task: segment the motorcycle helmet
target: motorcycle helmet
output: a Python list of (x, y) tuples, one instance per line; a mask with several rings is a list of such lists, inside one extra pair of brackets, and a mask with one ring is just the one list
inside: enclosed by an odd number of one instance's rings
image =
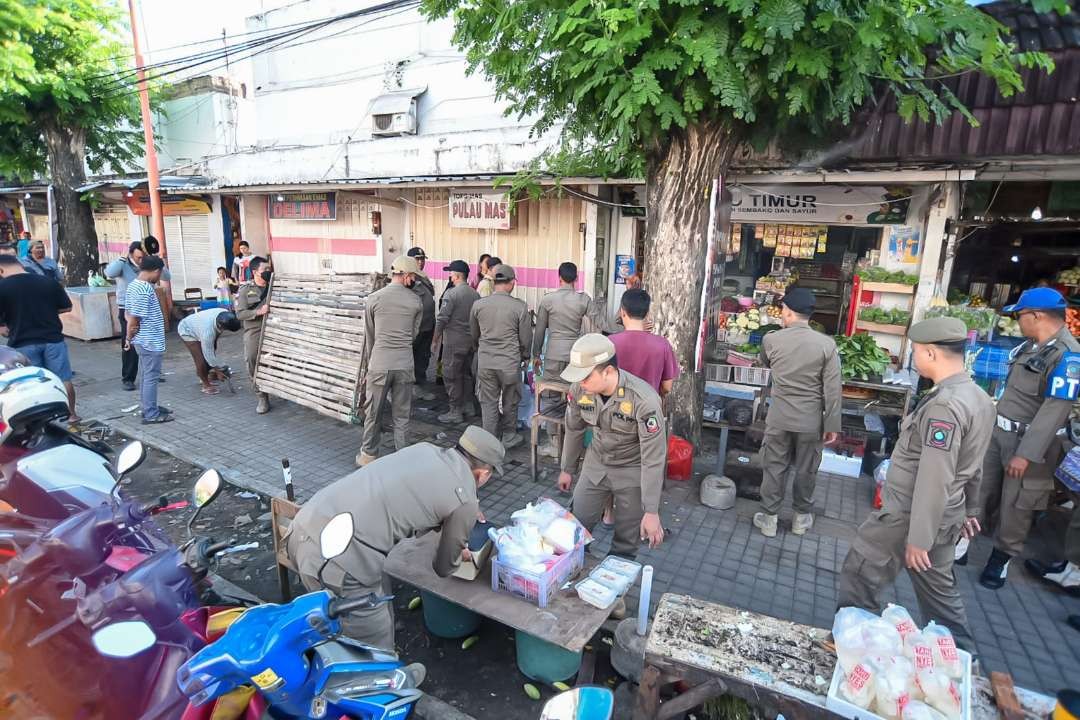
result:
[(53, 373), (45, 369), (36, 367), (20, 367), (0, 373), (0, 442), (5, 442), (12, 435), (30, 427), (36, 427), (55, 419), (66, 418), (69, 414), (66, 391), (63, 382)]

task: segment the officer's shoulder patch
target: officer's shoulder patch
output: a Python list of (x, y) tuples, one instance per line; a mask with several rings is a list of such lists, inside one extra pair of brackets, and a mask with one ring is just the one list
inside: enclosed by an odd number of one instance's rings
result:
[(956, 424), (952, 422), (930, 418), (925, 444), (929, 447), (946, 451), (950, 450), (956, 428)]
[(660, 423), (655, 413), (645, 419), (645, 427), (647, 432), (651, 434), (659, 433), (660, 429)]

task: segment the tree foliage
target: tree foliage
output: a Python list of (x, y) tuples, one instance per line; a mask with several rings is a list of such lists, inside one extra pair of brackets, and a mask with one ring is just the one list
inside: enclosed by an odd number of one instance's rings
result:
[(117, 4), (104, 0), (0, 0), (0, 174), (25, 181), (49, 175), (48, 158), (44, 136), (48, 128), (66, 128), (74, 138), (85, 138), (86, 161), (93, 172), (120, 167), (141, 156), (138, 100), (130, 87), (116, 83), (114, 74), (131, 64), (130, 49), (120, 38), (124, 15)]
[[(1020, 67), (1052, 68), (1051, 59), (1039, 53), (1019, 52), (1000, 23), (963, 0), (513, 0), (424, 0), (425, 11), (432, 17), (453, 17), (456, 42), (466, 50), (469, 64), (495, 82), (498, 94), (523, 116), (535, 116), (538, 132), (562, 124), (562, 148), (548, 160), (553, 163), (591, 164), (598, 173), (643, 178), (649, 153), (663, 153), (668, 133), (697, 122), (719, 122), (743, 139), (758, 142), (800, 131), (824, 136), (851, 122), (855, 113), (894, 94), (902, 117), (943, 120), (955, 110), (976, 121), (941, 81), (968, 71), (986, 73), (1006, 97), (1021, 89)], [(1068, 10), (1064, 0), (1033, 0), (1037, 11)]]

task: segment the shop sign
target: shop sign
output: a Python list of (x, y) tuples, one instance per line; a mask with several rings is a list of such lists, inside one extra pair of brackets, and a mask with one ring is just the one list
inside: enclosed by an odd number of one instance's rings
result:
[(730, 188), (732, 199), (731, 220), (746, 223), (793, 223), (851, 225), (886, 225), (905, 223), (910, 202), (911, 190), (910, 186), (864, 186), (783, 184), (779, 185), (735, 185)]
[(288, 194), (271, 196), (269, 211), (270, 219), (330, 221), (336, 220), (336, 192), (320, 192), (318, 193), (306, 193)]
[(511, 216), (508, 199), (506, 193), (465, 190), (460, 191), (452, 190), (449, 194), (449, 226), (457, 228), (470, 228), (507, 230), (511, 228)]
[(616, 271), (614, 280), (615, 284), (620, 284), (625, 285), (629, 277), (635, 274), (636, 268), (636, 262), (634, 256), (617, 254), (615, 264)]
[[(211, 208), (206, 199), (200, 196), (162, 194), (160, 194), (163, 216), (185, 216), (211, 214)], [(149, 192), (135, 192), (132, 196), (126, 197), (126, 202), (132, 213), (138, 216), (151, 216)]]
[(48, 215), (48, 205), (46, 196), (43, 194), (39, 195), (33, 195), (29, 198), (22, 200), (23, 206), (28, 214), (44, 215)]

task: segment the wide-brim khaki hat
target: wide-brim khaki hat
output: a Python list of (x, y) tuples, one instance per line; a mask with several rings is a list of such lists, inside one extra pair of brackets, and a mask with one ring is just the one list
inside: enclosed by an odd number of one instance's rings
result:
[(560, 375), (565, 380), (572, 383), (577, 383), (587, 378), (594, 368), (598, 365), (609, 360), (615, 356), (615, 347), (612, 341), (604, 335), (597, 333), (590, 333), (579, 338), (572, 346), (569, 363)]

